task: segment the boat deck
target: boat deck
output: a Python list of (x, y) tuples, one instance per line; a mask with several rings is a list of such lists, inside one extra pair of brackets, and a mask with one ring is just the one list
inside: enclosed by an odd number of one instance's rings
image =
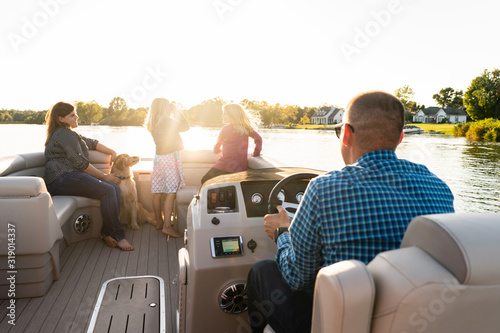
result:
[(17, 299), (15, 305), (15, 326), (9, 324), (8, 310), (9, 300), (0, 300), (0, 332), (86, 332), (91, 319), (94, 307), (101, 287), (105, 281), (113, 278), (127, 276), (155, 275), (161, 277), (165, 282), (166, 332), (175, 332), (175, 315), (177, 296), (177, 287), (171, 283), (178, 272), (178, 251), (183, 245), (183, 238), (171, 239), (167, 242), (166, 236), (148, 224), (142, 224), (139, 230), (126, 229), (126, 237), (134, 247), (136, 251), (127, 252), (107, 247), (99, 238), (90, 239), (72, 244), (64, 249), (60, 257), (61, 271), (59, 280), (54, 282), (44, 297)]

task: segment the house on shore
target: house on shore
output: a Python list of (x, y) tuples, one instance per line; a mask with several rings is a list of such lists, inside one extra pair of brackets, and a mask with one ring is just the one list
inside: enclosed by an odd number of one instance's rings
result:
[(344, 110), (333, 106), (325, 106), (318, 109), (314, 115), (310, 119), (310, 124), (321, 124), (325, 125), (341, 123), (343, 118)]
[(461, 123), (466, 123), (468, 115), (465, 110), (449, 107), (429, 107), (418, 111), (413, 117), (413, 122), (428, 123), (442, 123), (445, 118), (452, 124)]

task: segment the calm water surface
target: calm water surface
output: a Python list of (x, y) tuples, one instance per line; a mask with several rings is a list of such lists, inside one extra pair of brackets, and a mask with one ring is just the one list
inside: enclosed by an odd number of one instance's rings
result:
[[(450, 187), (455, 196), (455, 208), (457, 212), (500, 212), (500, 144), (470, 143), (463, 138), (441, 135), (420, 134), (406, 136), (396, 151), (398, 157), (426, 165), (434, 173), (445, 181)], [(274, 130), (263, 129), (259, 130), (264, 140), (262, 154), (280, 162), (284, 165), (306, 167), (323, 170), (339, 170), (344, 166), (340, 153), (338, 140), (333, 131), (295, 130)], [(75, 130), (85, 136), (97, 139), (118, 152), (152, 158), (154, 154), (154, 143), (150, 135), (143, 127), (81, 126)], [(0, 156), (39, 151), (43, 151), (45, 138), (45, 125), (0, 125)], [(219, 129), (191, 128), (188, 132), (182, 133), (185, 148), (193, 150), (202, 149), (211, 149), (217, 137)]]

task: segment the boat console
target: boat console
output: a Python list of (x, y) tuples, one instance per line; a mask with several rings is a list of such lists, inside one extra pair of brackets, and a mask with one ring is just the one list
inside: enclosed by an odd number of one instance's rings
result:
[(231, 174), (217, 177), (206, 182), (191, 202), (187, 214), (187, 227), (185, 233), (185, 247), (179, 251), (179, 276), (177, 281), (178, 289), (177, 324), (178, 332), (224, 332), (249, 331), (246, 294), (245, 290), (247, 275), (252, 265), (261, 260), (274, 258), (276, 251), (276, 245), (264, 232), (264, 215), (268, 213), (271, 192), (279, 182), (296, 174), (303, 174), (305, 178), (293, 179), (277, 191), (277, 195), (290, 214), (297, 208), (311, 177), (319, 175), (322, 171), (298, 168), (268, 168)]

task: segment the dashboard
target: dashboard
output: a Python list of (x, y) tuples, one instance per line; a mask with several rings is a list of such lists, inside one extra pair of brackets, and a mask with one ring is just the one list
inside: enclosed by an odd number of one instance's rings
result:
[[(261, 217), (268, 213), (268, 204), (269, 196), (274, 186), (276, 185), (277, 181), (267, 181), (263, 182), (242, 182), (241, 185), (244, 198), (247, 217)], [(303, 196), (309, 181), (297, 181), (288, 184), (285, 189), (284, 187), (277, 196), (282, 201), (299, 204)]]
[[(276, 168), (250, 169), (246, 171), (215, 177), (204, 183), (198, 193), (191, 201), (188, 209), (184, 241), (185, 247), (179, 251), (178, 315), (179, 321), (189, 327), (188, 332), (233, 332), (241, 330), (240, 322), (246, 322), (248, 318), (247, 310), (246, 281), (250, 269), (257, 261), (275, 258), (277, 244), (266, 234), (263, 217), (268, 213), (268, 202), (271, 191), (277, 183), (284, 179), (288, 181), (277, 196), (285, 201), (285, 209), (296, 209), (306, 190), (309, 181), (296, 176), (300, 174), (323, 174), (323, 171), (300, 168), (285, 167)], [(196, 318), (195, 322), (185, 318)]]
[[(274, 186), (282, 179), (292, 174), (304, 172), (314, 172), (320, 174), (325, 173), (322, 171), (300, 168), (268, 168), (270, 169), (250, 170), (243, 172), (216, 177), (204, 184), (208, 188), (207, 192), (207, 210), (208, 214), (230, 213), (238, 211), (237, 193), (238, 189), (235, 185), (221, 186), (225, 183), (238, 182), (240, 185), (244, 201), (242, 204), (245, 208), (247, 217), (262, 217), (268, 213), (268, 204), (269, 196)], [(282, 201), (299, 204), (306, 190), (309, 180), (297, 180), (289, 183), (278, 193), (278, 198)], [(219, 184), (219, 186), (209, 186), (213, 184)]]

